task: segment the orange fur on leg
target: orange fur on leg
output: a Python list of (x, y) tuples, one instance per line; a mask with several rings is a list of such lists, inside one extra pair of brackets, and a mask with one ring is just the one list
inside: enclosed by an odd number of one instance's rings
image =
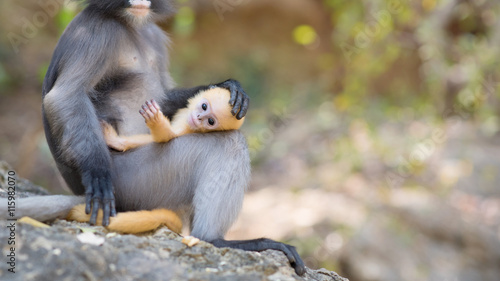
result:
[(153, 142), (153, 137), (147, 134), (127, 136), (119, 136), (114, 128), (108, 123), (104, 121), (101, 121), (101, 126), (103, 131), (103, 135), (107, 145), (112, 148), (118, 151), (124, 151), (148, 144)]
[[(172, 211), (165, 209), (156, 209), (149, 211), (145, 210), (141, 211), (122, 212), (117, 214), (117, 217), (110, 217), (110, 223), (106, 228), (111, 231), (123, 233), (135, 234), (154, 230), (163, 225), (167, 226), (171, 230), (177, 233), (180, 233), (182, 229), (182, 222), (178, 215)], [(74, 207), (69, 213), (66, 219), (68, 220), (82, 222), (88, 222), (90, 218), (90, 214), (85, 213), (85, 204), (81, 204)], [(98, 225), (102, 225), (102, 210), (99, 211), (96, 223)]]

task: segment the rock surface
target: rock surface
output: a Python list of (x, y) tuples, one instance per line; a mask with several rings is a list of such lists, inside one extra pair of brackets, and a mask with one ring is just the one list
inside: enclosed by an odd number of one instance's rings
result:
[[(16, 173), (16, 196), (19, 198), (27, 197), (31, 195), (49, 195), (49, 192), (43, 188), (34, 184), (27, 180), (19, 177), (18, 177)], [(4, 161), (0, 161), (0, 198), (7, 198), (7, 187), (9, 186), (8, 181), (9, 176), (9, 172), (15, 172), (10, 166), (9, 164)]]
[[(208, 243), (200, 242), (191, 248), (181, 242), (182, 237), (163, 227), (155, 232), (140, 236), (109, 233), (102, 227), (56, 219), (48, 228), (41, 228), (18, 222), (11, 229), (5, 226), (12, 222), (3, 221), (0, 233), (0, 245), (2, 245), (2, 256), (0, 264), (0, 280), (165, 280), (346, 280), (335, 273), (323, 269), (317, 270), (307, 269), (305, 276), (299, 277), (289, 265), (287, 259), (281, 252), (270, 250), (261, 253), (215, 247)], [(24, 196), (31, 194), (45, 194), (44, 190), (24, 180), (17, 179), (17, 191)], [(0, 182), (1, 194), (5, 195), (5, 175), (9, 168), (7, 164), (0, 162)], [(83, 232), (91, 238), (85, 243), (78, 239)], [(7, 241), (15, 241), (15, 245), (9, 245)], [(14, 252), (14, 259), (7, 257)], [(9, 259), (15, 262), (9, 264)]]

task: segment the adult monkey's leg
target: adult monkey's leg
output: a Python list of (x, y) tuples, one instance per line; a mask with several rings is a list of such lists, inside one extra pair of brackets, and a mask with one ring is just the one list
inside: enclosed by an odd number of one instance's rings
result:
[(245, 190), (247, 189), (250, 178), (250, 163), (247, 145), (243, 135), (238, 131), (185, 135), (174, 139), (167, 143), (153, 143), (129, 152), (113, 154), (114, 171), (113, 182), (116, 191), (117, 209), (123, 211), (164, 208), (176, 211), (187, 209), (190, 222), (191, 234), (218, 247), (228, 247), (254, 251), (273, 249), (284, 252), (297, 273), (302, 275), (305, 271), (304, 264), (294, 247), (268, 239), (233, 241), (224, 240), (224, 236), (237, 217), (241, 209)]

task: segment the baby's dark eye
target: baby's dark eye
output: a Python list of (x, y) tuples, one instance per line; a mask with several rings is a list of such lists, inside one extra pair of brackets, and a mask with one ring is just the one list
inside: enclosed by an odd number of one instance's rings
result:
[(205, 112), (207, 109), (207, 104), (205, 103), (202, 104), (202, 108)]
[(210, 118), (208, 120), (209, 125), (212, 126), (216, 123), (215, 122), (214, 119)]

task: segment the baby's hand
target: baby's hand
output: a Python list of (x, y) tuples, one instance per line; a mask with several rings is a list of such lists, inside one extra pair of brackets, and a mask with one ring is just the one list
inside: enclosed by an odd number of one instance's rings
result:
[(159, 106), (156, 101), (152, 99), (152, 100), (148, 101), (143, 105), (141, 110), (139, 112), (143, 117), (148, 127), (151, 128), (155, 127), (159, 125), (164, 125), (167, 121), (169, 125), (169, 122), (163, 114)]
[(169, 120), (165, 117), (156, 101), (152, 100), (146, 102), (142, 107), (142, 109), (138, 112), (144, 117), (146, 124), (150, 130), (152, 136), (155, 142), (166, 142), (176, 136), (172, 131), (172, 128)]

